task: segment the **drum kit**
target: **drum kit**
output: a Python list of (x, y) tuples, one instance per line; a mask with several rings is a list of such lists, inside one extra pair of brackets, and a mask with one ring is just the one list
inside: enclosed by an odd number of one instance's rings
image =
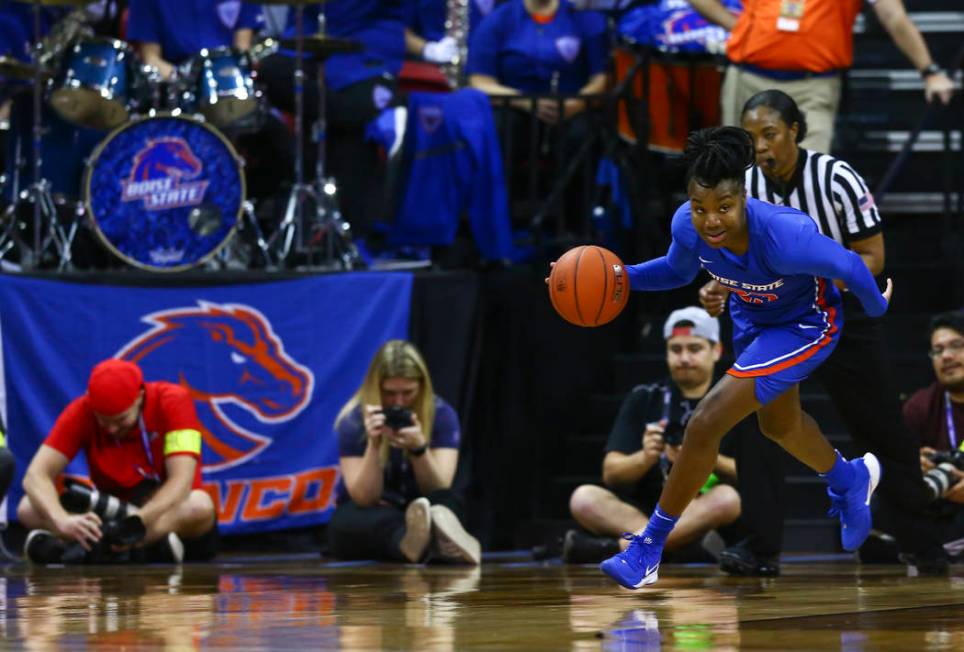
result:
[[(22, 0), (33, 4), (34, 40), (31, 63), (0, 56), (0, 75), (9, 83), (28, 81), (32, 84), (32, 182), (21, 188), (19, 170), (24, 167), (18, 144), (11, 171), (2, 178), (12, 199), (0, 218), (0, 263), (16, 249), (22, 269), (72, 269), (72, 246), (81, 223), (89, 227), (108, 250), (134, 268), (171, 273), (200, 266), (230, 265), (230, 242), (248, 228), (268, 270), (298, 265), (314, 269), (352, 269), (361, 265), (349, 225), (339, 213), (336, 182), (325, 174), (324, 60), (332, 54), (360, 50), (356, 42), (325, 37), (323, 10), (320, 14), (317, 34), (305, 36), (303, 13), (308, 0), (256, 0), (261, 4), (292, 4), (297, 18), (294, 39), (265, 39), (246, 53), (229, 48), (203, 50), (176, 70), (171, 80), (163, 80), (155, 68), (142, 65), (129, 45), (117, 39), (96, 37), (87, 29), (61, 30), (55, 38), (40, 39), (40, 6), (86, 5), (88, 0)], [(283, 217), (270, 237), (263, 236), (251, 202), (247, 201), (244, 165), (229, 137), (259, 130), (268, 110), (257, 81), (256, 62), (282, 48), (296, 52), (293, 181)], [(44, 126), (42, 116), (44, 101), (66, 122), (79, 128), (110, 130), (86, 160), (78, 200), (65, 218), (42, 171)], [(309, 178), (304, 169), (304, 56), (318, 60), (320, 115), (314, 132), (318, 153), (316, 169)], [(25, 205), (32, 207), (32, 221), (23, 219)], [(32, 226), (32, 242), (22, 235)]]

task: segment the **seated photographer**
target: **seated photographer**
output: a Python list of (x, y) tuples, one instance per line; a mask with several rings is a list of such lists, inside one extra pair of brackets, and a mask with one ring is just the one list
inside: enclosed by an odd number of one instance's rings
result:
[[(25, 494), (17, 508), (17, 519), (30, 531), (24, 546), (24, 556), (36, 563), (64, 563), (120, 561), (173, 562), (214, 557), (217, 538), (215, 510), (211, 497), (201, 489), (201, 429), (191, 397), (184, 388), (168, 382), (144, 382), (140, 368), (131, 361), (108, 359), (93, 367), (85, 394), (71, 402), (62, 412), (28, 468), (22, 484)], [(68, 464), (83, 449), (94, 490), (73, 484), (59, 497), (56, 483)]]
[[(929, 330), (929, 354), (937, 381), (915, 392), (903, 406), (904, 419), (910, 429), (920, 440), (920, 462), (925, 481), (935, 501), (930, 508), (935, 511), (942, 541), (948, 553), (957, 558), (964, 550), (964, 450), (964, 309), (937, 315), (932, 319)], [(874, 514), (875, 521), (886, 531), (886, 514)]]
[(458, 416), (452, 407), (433, 392), (431, 377), (423, 358), (414, 345), (401, 339), (386, 342), (374, 356), (360, 388), (342, 408), (334, 424), (338, 437), (341, 472), (337, 507), (328, 527), (331, 555), (345, 559), (380, 559), (419, 563), (430, 557), (452, 562), (478, 564), (480, 560), (480, 543), (461, 526), (462, 498), (452, 487), (457, 467), (460, 432)]
[[(577, 530), (567, 532), (563, 544), (563, 560), (570, 563), (595, 563), (603, 560), (625, 548), (629, 541), (619, 538), (629, 523), (636, 535), (645, 528), (658, 499), (668, 470), (680, 450), (685, 425), (696, 405), (712, 385), (715, 365), (721, 354), (718, 321), (700, 308), (689, 307), (672, 312), (662, 330), (666, 341), (666, 360), (670, 378), (664, 382), (637, 386), (625, 398), (610, 434), (603, 463), (603, 486), (581, 485), (570, 497), (570, 510), (576, 521), (595, 536), (589, 536)], [(699, 541), (710, 531), (736, 521), (740, 514), (740, 496), (730, 483), (736, 481), (736, 465), (733, 457), (720, 453), (713, 472), (697, 499), (689, 504), (667, 541), (667, 551), (677, 550)], [(721, 450), (728, 452), (734, 435), (746, 422), (742, 422), (724, 440)]]

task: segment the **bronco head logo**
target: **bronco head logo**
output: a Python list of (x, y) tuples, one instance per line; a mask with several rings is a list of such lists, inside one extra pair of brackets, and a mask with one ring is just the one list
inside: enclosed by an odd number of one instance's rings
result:
[(240, 464), (256, 455), (270, 444), (271, 439), (237, 423), (240, 416), (253, 417), (255, 423), (268, 424), (288, 421), (304, 409), (311, 397), (314, 384), (313, 373), (288, 356), (266, 317), (252, 307), (235, 304), (221, 305), (200, 301), (198, 306), (172, 309), (153, 313), (142, 319), (154, 327), (121, 349), (115, 357), (138, 362), (148, 379), (163, 379), (180, 384), (192, 394), (203, 429), (204, 447), (202, 461), (205, 471), (218, 471)]
[(203, 169), (203, 164), (194, 154), (185, 140), (177, 137), (164, 137), (148, 141), (147, 146), (136, 155), (132, 168), (130, 180), (134, 182), (152, 180), (164, 177), (176, 177), (188, 179), (196, 177)]

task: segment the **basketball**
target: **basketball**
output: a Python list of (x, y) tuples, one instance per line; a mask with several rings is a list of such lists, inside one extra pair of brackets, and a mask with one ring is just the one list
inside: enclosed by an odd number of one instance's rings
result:
[(586, 327), (600, 326), (613, 320), (622, 312), (628, 300), (630, 290), (628, 277), (621, 261), (613, 252), (601, 247), (589, 245), (572, 248), (558, 259), (552, 269), (549, 279), (549, 295), (553, 306), (562, 318), (575, 325)]

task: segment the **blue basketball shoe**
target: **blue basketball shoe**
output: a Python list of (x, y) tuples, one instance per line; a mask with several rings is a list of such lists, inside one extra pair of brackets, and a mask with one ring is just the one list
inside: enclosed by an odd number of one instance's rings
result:
[(637, 589), (643, 586), (655, 583), (658, 579), (658, 571), (663, 547), (655, 545), (650, 537), (625, 533), (622, 538), (630, 541), (629, 546), (623, 551), (600, 563), (600, 569), (620, 585), (628, 589)]
[(854, 468), (857, 479), (848, 492), (838, 494), (828, 487), (828, 494), (831, 499), (831, 508), (828, 512), (828, 516), (839, 516), (841, 524), (841, 536), (843, 549), (850, 551), (857, 550), (868, 537), (872, 523), (870, 504), (871, 497), (877, 486), (881, 475), (881, 468), (878, 459), (871, 453), (866, 453), (863, 457), (848, 461)]

